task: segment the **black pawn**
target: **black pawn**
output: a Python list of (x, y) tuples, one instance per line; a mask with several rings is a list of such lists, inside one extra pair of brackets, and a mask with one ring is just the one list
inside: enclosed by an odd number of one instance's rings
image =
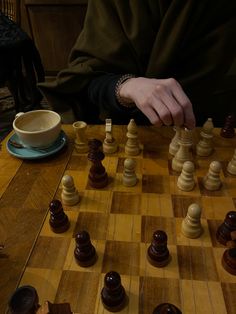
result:
[(230, 235), (231, 237), (231, 241), (228, 241), (227, 244), (228, 249), (226, 249), (222, 257), (222, 265), (226, 271), (233, 275), (236, 275), (236, 231), (232, 231)]
[(105, 275), (104, 280), (104, 286), (101, 292), (101, 299), (103, 304), (106, 309), (112, 312), (117, 312), (121, 310), (126, 306), (127, 302), (127, 298), (124, 287), (122, 286), (121, 282), (121, 278), (119, 274), (118, 273), (114, 271), (110, 271)]
[(224, 221), (218, 228), (216, 233), (216, 237), (217, 241), (223, 245), (226, 245), (227, 242), (231, 240), (231, 232), (236, 231), (236, 211), (231, 211), (227, 213)]
[(167, 265), (170, 261), (170, 256), (169, 251), (167, 247), (167, 235), (164, 231), (160, 230), (158, 230), (154, 232), (151, 244), (148, 249), (147, 254), (148, 261), (154, 266), (159, 267), (163, 267)]
[(89, 172), (89, 183), (91, 187), (97, 188), (101, 188), (105, 187), (108, 183), (108, 177), (105, 169), (103, 165), (102, 164), (102, 160), (103, 160), (105, 156), (103, 152), (101, 150), (102, 144), (101, 140), (93, 139), (89, 141), (89, 149), (88, 158), (92, 163), (92, 165)]
[(6, 312), (12, 314), (16, 314), (23, 313), (21, 314), (36, 313), (40, 307), (39, 302), (39, 298), (36, 290), (33, 286), (25, 285), (27, 286), (22, 286), (16, 289), (12, 296), (11, 297), (8, 304), (8, 312)]
[(222, 137), (229, 138), (230, 138), (234, 137), (235, 133), (235, 128), (234, 130), (235, 124), (235, 117), (233, 114), (226, 117), (226, 118), (224, 127), (221, 129), (221, 133), (220, 133)]
[(58, 200), (53, 200), (49, 205), (50, 216), (49, 223), (51, 228), (53, 232), (58, 233), (62, 233), (68, 230), (70, 226), (70, 223), (67, 216), (64, 212), (61, 202)]
[(90, 240), (89, 232), (85, 231), (81, 231), (76, 234), (75, 239), (76, 243), (76, 247), (74, 251), (74, 256), (78, 264), (82, 267), (87, 267), (91, 266), (96, 262), (97, 258), (96, 250), (95, 249)]
[(168, 303), (163, 303), (159, 305), (154, 309), (153, 314), (181, 314), (181, 312), (175, 305)]

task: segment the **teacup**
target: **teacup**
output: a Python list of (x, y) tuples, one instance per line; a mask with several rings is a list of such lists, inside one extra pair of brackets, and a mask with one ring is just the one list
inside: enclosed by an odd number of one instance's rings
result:
[(19, 139), (23, 145), (27, 147), (38, 148), (45, 148), (51, 146), (55, 142), (59, 135), (61, 130), (61, 118), (59, 114), (53, 111), (49, 110), (36, 110), (30, 111), (25, 113), (21, 112), (17, 114), (13, 122), (13, 128)]

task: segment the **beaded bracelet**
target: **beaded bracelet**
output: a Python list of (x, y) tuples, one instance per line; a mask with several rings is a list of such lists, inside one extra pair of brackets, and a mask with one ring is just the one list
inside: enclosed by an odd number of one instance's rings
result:
[(122, 76), (121, 76), (117, 82), (115, 86), (115, 95), (118, 102), (121, 106), (128, 108), (134, 108), (136, 106), (134, 102), (130, 101), (130, 100), (120, 96), (120, 90), (122, 86), (123, 83), (130, 79), (135, 77), (134, 75), (130, 74), (126, 74)]

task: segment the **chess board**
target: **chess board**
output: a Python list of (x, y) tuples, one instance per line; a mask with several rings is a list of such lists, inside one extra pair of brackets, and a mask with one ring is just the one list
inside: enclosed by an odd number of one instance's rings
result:
[[(236, 314), (236, 277), (226, 272), (221, 265), (221, 259), (225, 248), (215, 240), (216, 231), (228, 211), (236, 210), (236, 178), (226, 173), (227, 162), (232, 158), (236, 142), (236, 138), (228, 139), (220, 137), (220, 130), (214, 129), (214, 153), (208, 157), (198, 157), (194, 155), (196, 186), (191, 192), (184, 192), (178, 189), (177, 184), (178, 174), (171, 170), (171, 156), (168, 151), (170, 142), (174, 134), (173, 128), (138, 127), (141, 151), (138, 156), (133, 157), (136, 161), (137, 186), (125, 187), (122, 183), (123, 164), (125, 159), (124, 145), (126, 141), (126, 126), (113, 126), (113, 134), (119, 144), (118, 152), (105, 157), (103, 162), (109, 177), (109, 184), (103, 189), (93, 189), (88, 184), (88, 176), (90, 165), (86, 154), (78, 154), (71, 143), (70, 156), (63, 172), (72, 176), (80, 195), (80, 201), (76, 206), (62, 206), (70, 221), (70, 229), (63, 234), (55, 234), (49, 228), (49, 212), (45, 218), (27, 263), (19, 285), (33, 285), (39, 294), (40, 304), (47, 300), (56, 303), (69, 302), (73, 312), (83, 314), (108, 313), (103, 306), (100, 296), (105, 274), (112, 270), (118, 272), (129, 299), (128, 304), (120, 313), (150, 314), (158, 304), (168, 302), (174, 304), (184, 313), (197, 313)], [(146, 255), (154, 230), (164, 230), (168, 237), (168, 246), (171, 256), (171, 262), (163, 268), (157, 268), (149, 264)], [(82, 230), (88, 231), (98, 255), (98, 260), (93, 266), (85, 268), (79, 267), (74, 258), (75, 234)], [(202, 208), (202, 224), (204, 231), (200, 238), (194, 239), (185, 238), (181, 233), (181, 223), (186, 214), (188, 206), (193, 203), (198, 203)], [(220, 190), (213, 192), (206, 191), (201, 182), (213, 160), (221, 161), (223, 167), (221, 174), (223, 184)], [(105, 136), (104, 127), (97, 129), (91, 126), (87, 131), (87, 136), (103, 140)], [(193, 140), (196, 144), (199, 139), (199, 129), (193, 130)], [(54, 198), (61, 200), (61, 184), (59, 184)]]

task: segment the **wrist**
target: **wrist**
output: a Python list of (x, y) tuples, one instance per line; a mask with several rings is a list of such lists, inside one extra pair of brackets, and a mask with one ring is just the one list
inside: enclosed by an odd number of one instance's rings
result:
[(129, 108), (133, 108), (136, 107), (136, 106), (132, 99), (131, 99), (124, 94), (126, 93), (123, 93), (124, 89), (124, 85), (130, 80), (134, 78), (135, 76), (131, 74), (126, 74), (120, 77), (120, 78), (117, 82), (115, 88), (115, 94), (117, 102), (123, 107)]

